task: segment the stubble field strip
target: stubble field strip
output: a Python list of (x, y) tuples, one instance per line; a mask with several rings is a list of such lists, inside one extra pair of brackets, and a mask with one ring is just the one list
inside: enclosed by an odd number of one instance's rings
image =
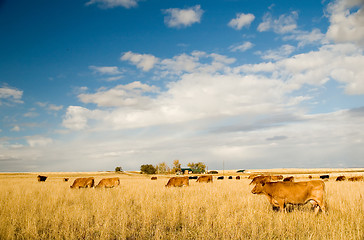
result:
[[(218, 181), (214, 177), (214, 183), (200, 184), (190, 179), (190, 187), (174, 188), (165, 188), (168, 177), (159, 177), (155, 182), (146, 177), (115, 174), (94, 174), (96, 182), (105, 177), (119, 176), (121, 183), (119, 187), (111, 189), (69, 189), (76, 175), (67, 175), (63, 177), (71, 177), (69, 182), (63, 182), (62, 174), (58, 173), (42, 183), (37, 182), (34, 174), (12, 176), (0, 175), (0, 239), (364, 239), (364, 182), (336, 182), (332, 180), (325, 182), (327, 195), (326, 200), (328, 208), (327, 214), (314, 215), (309, 203), (302, 207), (296, 207), (289, 213), (274, 212), (265, 197), (251, 194), (250, 180), (245, 178), (239, 181), (234, 179)], [(79, 176), (89, 176), (87, 173)]]

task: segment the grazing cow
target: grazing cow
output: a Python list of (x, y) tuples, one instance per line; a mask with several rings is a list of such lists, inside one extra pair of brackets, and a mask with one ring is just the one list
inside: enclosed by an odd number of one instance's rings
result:
[(241, 178), (242, 177), (238, 176), (237, 175), (236, 180), (240, 180)]
[(217, 177), (217, 180), (223, 180), (224, 178), (224, 176), (221, 176)]
[(271, 180), (271, 176), (266, 176), (262, 175), (264, 176), (257, 176), (254, 178), (253, 179), (249, 185), (254, 184), (261, 183), (270, 182)]
[(283, 179), (283, 182), (294, 182), (294, 177), (292, 176), (288, 177), (287, 177)]
[(313, 181), (301, 182), (275, 182), (257, 183), (255, 187), (251, 190), (253, 194), (263, 194), (267, 196), (269, 202), (272, 204), (273, 208), (278, 208), (282, 211), (286, 211), (285, 207), (287, 203), (288, 204), (298, 204), (300, 205), (305, 204), (310, 201), (314, 205), (315, 209), (315, 216), (320, 209), (325, 212), (324, 200), (325, 190), (325, 185), (323, 181), (319, 180), (311, 180)]
[(189, 186), (189, 179), (186, 175), (185, 177), (174, 177), (170, 178), (168, 182), (165, 186), (168, 187), (182, 187), (183, 185), (188, 186)]
[(47, 178), (47, 176), (43, 176), (39, 175), (37, 177), (38, 182), (45, 182)]
[(190, 176), (187, 178), (192, 179), (198, 179), (198, 176)]
[(68, 182), (69, 180), (69, 178), (64, 178), (63, 180), (64, 182)]
[(90, 178), (79, 178), (75, 179), (72, 185), (72, 186), (69, 187), (71, 188), (89, 188), (87, 187), (92, 188), (94, 185), (94, 178), (92, 177), (88, 177)]
[(213, 180), (213, 177), (211, 176), (201, 176), (197, 179), (196, 183), (197, 182), (203, 183), (201, 182), (207, 183), (211, 182), (212, 184)]
[(354, 176), (356, 177), (352, 177), (348, 178), (348, 181), (363, 181), (363, 176)]
[(157, 177), (153, 176), (155, 177), (151, 177), (151, 180), (157, 180)]
[(346, 177), (344, 176), (338, 176), (336, 179), (336, 181), (345, 181), (346, 179)]
[(113, 178), (105, 178), (101, 180), (95, 188), (111, 188), (116, 187), (120, 185), (120, 179), (117, 177)]
[(277, 175), (275, 176), (271, 176), (271, 180), (274, 181), (282, 180), (283, 178), (283, 176), (281, 175)]
[(321, 174), (320, 179), (329, 179), (329, 175), (322, 175)]
[(233, 179), (233, 177), (231, 176), (229, 176), (228, 179)]
[(311, 179), (312, 179), (312, 175), (309, 175), (308, 178)]

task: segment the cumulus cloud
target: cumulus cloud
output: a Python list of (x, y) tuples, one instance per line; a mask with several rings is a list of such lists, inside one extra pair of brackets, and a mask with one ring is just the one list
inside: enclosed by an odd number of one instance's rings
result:
[(330, 39), (337, 43), (344, 43), (351, 42), (359, 45), (363, 47), (364, 45), (364, 1), (360, 0), (338, 0), (328, 5), (328, 9), (330, 24), (329, 28), (326, 35)]
[(4, 87), (0, 87), (0, 105), (4, 103), (8, 104), (17, 103), (23, 103), (22, 99), (23, 91), (13, 88), (6, 86), (2, 86)]
[(270, 12), (266, 14), (265, 14), (263, 18), (263, 22), (259, 24), (257, 29), (260, 33), (261, 32), (272, 30), (276, 33), (281, 34), (285, 34), (293, 31), (297, 28), (297, 24), (296, 21), (298, 17), (298, 13), (296, 11), (292, 11), (289, 15), (285, 15), (285, 14), (281, 15), (278, 19), (274, 19)]
[(124, 85), (119, 85), (113, 88), (109, 89), (100, 89), (97, 93), (91, 94), (86, 94), (86, 93), (78, 95), (80, 100), (85, 103), (93, 103), (100, 107), (121, 107), (125, 106), (137, 108), (143, 108), (147, 106), (150, 102), (150, 97), (146, 96), (143, 96), (143, 94), (148, 93), (153, 93), (158, 91), (158, 88), (154, 86), (150, 86), (139, 82), (134, 82)]
[(90, 1), (86, 3), (86, 6), (96, 4), (100, 7), (103, 8), (111, 8), (120, 7), (129, 8), (136, 7), (139, 0), (90, 0)]
[(233, 52), (238, 52), (236, 51), (242, 52), (246, 51), (251, 48), (254, 47), (254, 44), (250, 42), (246, 41), (248, 42), (243, 42), (245, 43), (230, 46), (229, 49)]
[(201, 8), (200, 5), (196, 5), (196, 6), (184, 9), (172, 8), (164, 10), (162, 11), (166, 15), (164, 19), (165, 24), (169, 27), (176, 28), (186, 27), (190, 26), (195, 23), (200, 23), (201, 19), (202, 16), (204, 12)]
[(148, 71), (152, 69), (154, 66), (159, 60), (159, 59), (152, 55), (148, 54), (138, 54), (130, 51), (125, 53), (124, 53), (121, 58), (121, 60), (125, 61), (129, 61), (136, 66), (144, 71)]
[(252, 21), (254, 21), (255, 17), (254, 15), (249, 13), (249, 14), (240, 13), (235, 16), (237, 17), (233, 19), (228, 23), (228, 27), (229, 26), (237, 30), (241, 30), (244, 27), (249, 27)]

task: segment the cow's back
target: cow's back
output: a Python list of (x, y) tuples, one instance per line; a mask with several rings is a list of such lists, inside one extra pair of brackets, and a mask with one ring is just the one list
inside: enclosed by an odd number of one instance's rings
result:
[(96, 188), (102, 187), (107, 188), (112, 188), (117, 186), (120, 185), (120, 179), (117, 177), (113, 178), (105, 178), (101, 180), (100, 181), (98, 185), (97, 184)]
[(88, 177), (90, 178), (79, 178), (75, 179), (71, 187), (72, 188), (85, 188), (90, 187), (91, 189), (94, 185), (94, 178), (92, 177)]
[(171, 177), (166, 185), (166, 187), (182, 187), (183, 185), (188, 186), (189, 186), (189, 178), (187, 177), (172, 177), (172, 179)]

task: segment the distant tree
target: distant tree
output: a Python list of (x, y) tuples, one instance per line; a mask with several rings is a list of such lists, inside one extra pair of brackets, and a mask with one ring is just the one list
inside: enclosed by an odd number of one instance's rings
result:
[(157, 173), (168, 173), (170, 172), (170, 168), (165, 162), (161, 162), (163, 163), (160, 163), (157, 165), (156, 166)]
[(116, 167), (115, 170), (115, 172), (122, 172), (123, 171), (122, 167)]
[(150, 174), (154, 174), (158, 171), (157, 170), (154, 166), (150, 164), (145, 164), (147, 165), (141, 165), (140, 169), (141, 173)]
[(181, 171), (181, 163), (180, 165), (179, 160), (174, 160), (173, 163), (172, 173), (182, 172)]
[(186, 166), (190, 167), (193, 173), (203, 173), (207, 170), (204, 169), (206, 169), (206, 165), (204, 163), (200, 162), (196, 163), (188, 163), (188, 165)]

